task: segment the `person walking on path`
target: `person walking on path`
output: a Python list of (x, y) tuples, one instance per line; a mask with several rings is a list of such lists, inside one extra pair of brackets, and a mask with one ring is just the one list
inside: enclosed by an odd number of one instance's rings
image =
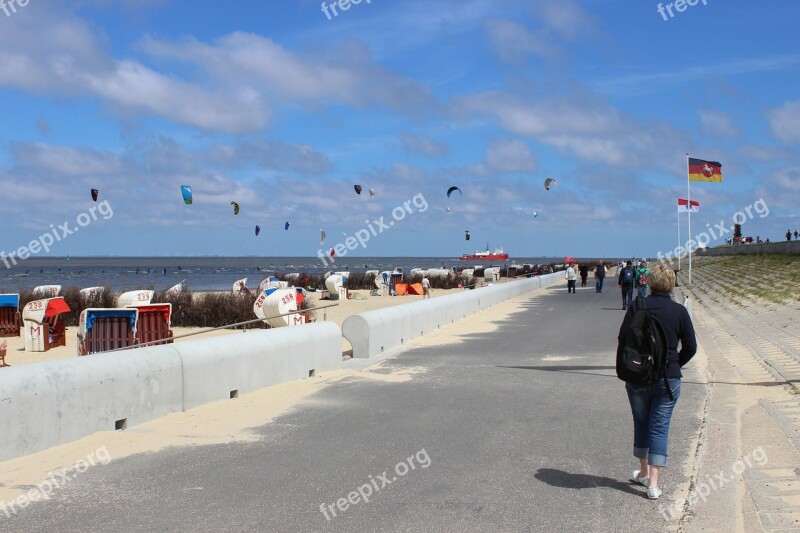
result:
[(565, 276), (567, 280), (568, 284), (568, 293), (573, 292), (571, 293), (576, 293), (576, 287), (577, 274), (573, 264), (569, 264), (566, 270)]
[(635, 286), (637, 290), (637, 297), (648, 297), (648, 291), (650, 271), (645, 261), (641, 261), (639, 266), (635, 272)]
[(800, 235), (800, 234), (797, 229), (795, 229), (794, 234), (795, 240), (798, 240), (798, 238)]
[(424, 276), (422, 280), (423, 295), (423, 299), (431, 297), (430, 292), (431, 294), (430, 282), (427, 276)]
[(603, 285), (606, 272), (606, 268), (603, 264), (603, 261), (599, 261), (595, 269), (594, 273), (596, 281), (596, 293), (602, 293)]
[(792, 234), (791, 230), (787, 229), (786, 235), (786, 239), (787, 241), (791, 241)]
[[(671, 416), (680, 394), (682, 369), (695, 355), (697, 348), (695, 333), (690, 315), (684, 306), (673, 301), (669, 295), (676, 283), (675, 271), (657, 263), (650, 273), (650, 286), (653, 294), (646, 301), (647, 308), (663, 327), (666, 343), (666, 376), (672, 399), (668, 393), (663, 378), (650, 385), (637, 385), (627, 382), (625, 386), (634, 422), (634, 434), (633, 453), (640, 463), (640, 467), (632, 472), (632, 481), (647, 487), (647, 498), (656, 499), (663, 493), (658, 487), (660, 470), (667, 466), (668, 450), (668, 439)], [(638, 300), (629, 307), (621, 326), (618, 338), (621, 342), (635, 316)]]
[(584, 263), (582, 263), (579, 268), (580, 275), (581, 279), (581, 284), (582, 288), (587, 286), (588, 272), (588, 267), (589, 266)]
[(627, 309), (632, 302), (632, 298), (634, 281), (635, 276), (631, 261), (629, 260), (625, 266), (621, 268), (618, 278), (618, 285), (620, 286), (622, 295), (622, 309)]

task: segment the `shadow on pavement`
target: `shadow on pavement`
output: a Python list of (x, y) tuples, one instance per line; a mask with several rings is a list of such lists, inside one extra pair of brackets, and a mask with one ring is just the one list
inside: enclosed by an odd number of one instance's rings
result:
[(574, 489), (581, 489), (601, 487), (605, 487), (640, 496), (646, 497), (646, 493), (641, 490), (636, 489), (631, 482), (623, 482), (616, 479), (605, 477), (586, 474), (577, 474), (554, 469), (544, 468), (538, 470), (534, 477), (539, 480), (552, 486)]
[[(615, 370), (616, 366), (564, 366), (560, 365), (544, 366), (506, 366), (498, 365), (497, 368), (520, 369), (529, 370), (583, 374), (618, 379), (616, 375), (587, 372), (590, 370)], [(691, 385), (709, 385), (713, 384), (720, 385), (743, 386), (771, 387), (789, 385), (800, 382), (796, 380), (781, 382), (756, 382), (750, 383), (719, 381), (698, 382), (682, 379), (682, 384)]]

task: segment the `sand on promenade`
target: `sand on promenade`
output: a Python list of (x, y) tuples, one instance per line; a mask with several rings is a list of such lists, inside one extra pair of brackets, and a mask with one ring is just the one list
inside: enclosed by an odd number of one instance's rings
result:
[[(320, 293), (310, 293), (310, 300), (312, 307), (323, 306), (331, 306), (316, 311), (316, 321), (330, 320), (340, 326), (349, 315), (421, 300), (422, 296), (411, 295), (403, 296), (371, 296), (370, 291), (364, 290), (354, 290), (350, 292), (351, 299), (344, 300), (319, 300)], [(18, 337), (5, 337), (8, 344), (6, 362), (13, 366), (77, 357), (77, 325), (66, 328), (66, 346), (57, 347), (44, 352), (25, 352), (25, 344), (24, 329), (20, 330), (22, 334)], [(242, 334), (242, 329), (224, 329), (200, 333), (207, 328), (172, 327), (173, 335), (177, 337), (189, 334), (193, 335), (177, 339), (175, 342), (180, 342), (223, 335)], [(456, 288), (452, 289), (432, 289), (432, 297), (434, 298), (463, 291), (465, 289)], [(351, 349), (349, 342), (343, 338), (342, 345), (343, 354)], [(501, 282), (508, 281), (504, 278)]]

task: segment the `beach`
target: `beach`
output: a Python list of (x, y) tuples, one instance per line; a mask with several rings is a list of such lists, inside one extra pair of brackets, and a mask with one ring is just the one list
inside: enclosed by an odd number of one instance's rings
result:
[[(348, 300), (320, 300), (321, 292), (308, 293), (311, 307), (325, 307), (316, 311), (316, 321), (328, 320), (337, 324), (340, 328), (347, 317), (354, 314), (420, 300), (422, 296), (411, 295), (397, 296), (372, 296), (368, 290), (352, 290)], [(77, 325), (66, 328), (66, 345), (53, 348), (45, 352), (25, 352), (25, 335), (22, 327), (20, 337), (5, 337), (8, 343), (6, 363), (13, 366), (77, 357)], [(225, 335), (241, 335), (249, 330), (233, 329), (217, 329), (213, 331), (200, 327), (193, 328), (181, 327), (172, 328), (174, 338), (179, 336), (174, 342), (180, 342)], [(463, 291), (464, 289), (456, 288), (452, 289), (433, 289), (431, 296), (435, 298)], [(349, 342), (342, 338), (342, 351), (346, 358), (351, 348)], [(201, 292), (193, 294), (200, 296)]]

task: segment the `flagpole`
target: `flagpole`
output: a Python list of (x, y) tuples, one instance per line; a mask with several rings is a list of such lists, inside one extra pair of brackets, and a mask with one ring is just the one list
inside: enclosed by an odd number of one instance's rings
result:
[[(678, 251), (678, 271), (680, 271), (681, 267), (681, 255), (679, 252), (681, 244), (680, 221), (680, 211), (679, 206), (678, 204), (677, 215), (677, 219), (678, 241), (678, 248), (676, 248)], [(678, 201), (680, 200), (678, 196)]]
[(688, 219), (688, 238), (687, 242), (688, 256), (688, 284), (691, 285), (692, 263), (692, 258), (691, 243), (688, 241), (691, 241), (691, 205), (690, 182), (690, 176), (689, 153), (686, 154), (687, 160), (687, 197)]

